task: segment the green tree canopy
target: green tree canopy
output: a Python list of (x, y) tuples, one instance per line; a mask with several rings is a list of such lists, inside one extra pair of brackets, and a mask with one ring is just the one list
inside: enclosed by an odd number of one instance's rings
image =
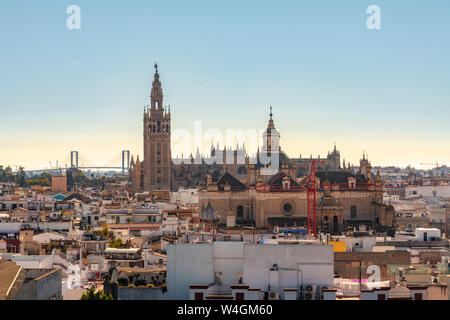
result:
[(91, 287), (90, 289), (81, 296), (80, 300), (114, 300), (112, 296), (113, 295), (106, 295), (103, 290), (98, 290), (96, 291), (94, 287)]

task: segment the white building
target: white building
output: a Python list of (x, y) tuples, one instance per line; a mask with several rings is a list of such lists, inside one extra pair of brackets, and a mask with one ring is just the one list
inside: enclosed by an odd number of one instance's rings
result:
[(242, 293), (246, 299), (252, 299), (261, 298), (261, 295), (274, 293), (274, 297), (282, 299), (289, 297), (297, 298), (302, 288), (313, 287), (320, 292), (320, 288), (325, 287), (332, 288), (334, 267), (333, 252), (333, 246), (312, 243), (280, 244), (252, 244), (241, 242), (212, 242), (214, 243), (191, 244), (175, 244), (167, 246), (167, 292), (165, 299), (188, 299), (193, 297), (190, 287), (194, 287), (206, 297), (213, 295), (223, 296), (229, 299), (235, 298), (236, 288), (240, 286)]
[(416, 240), (419, 241), (437, 241), (441, 240), (441, 232), (439, 229), (435, 228), (416, 228)]
[(52, 232), (43, 232), (45, 233), (38, 234), (33, 236), (33, 240), (36, 241), (41, 244), (48, 244), (52, 241), (60, 241), (67, 240), (67, 236), (63, 234)]
[(450, 197), (450, 185), (440, 185), (436, 186), (428, 185), (423, 185), (421, 186), (406, 186), (405, 189), (405, 196), (406, 198), (413, 197), (417, 197), (417, 196), (433, 198), (439, 198), (443, 197), (446, 198)]
[(199, 200), (198, 199), (198, 190), (196, 189), (180, 189), (176, 192), (172, 192), (170, 202), (173, 203), (179, 204), (184, 206), (193, 205), (198, 205)]

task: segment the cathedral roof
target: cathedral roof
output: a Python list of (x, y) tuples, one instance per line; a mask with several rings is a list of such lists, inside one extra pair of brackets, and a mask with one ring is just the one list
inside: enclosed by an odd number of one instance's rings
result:
[(336, 171), (326, 170), (320, 170), (315, 173), (316, 177), (320, 179), (322, 181), (328, 180), (331, 184), (335, 184), (348, 183), (348, 178), (353, 177), (356, 179), (357, 183), (367, 183), (367, 182), (366, 178), (362, 175), (356, 175), (351, 173), (351, 172), (343, 170)]
[(289, 178), (290, 182), (290, 189), (301, 189), (302, 187), (300, 184), (287, 174), (281, 171), (271, 177), (267, 183), (267, 184), (270, 188), (271, 189), (282, 189), (282, 182), (285, 177)]
[(231, 187), (231, 191), (242, 191), (247, 189), (247, 187), (241, 182), (236, 178), (226, 171), (219, 179), (217, 182), (217, 184), (219, 188), (219, 190), (223, 190), (224, 186), (227, 184)]

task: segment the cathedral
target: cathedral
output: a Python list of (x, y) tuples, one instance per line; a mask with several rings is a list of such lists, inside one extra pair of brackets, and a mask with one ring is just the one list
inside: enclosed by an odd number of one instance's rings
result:
[(131, 158), (129, 174), (130, 187), (136, 192), (176, 191), (180, 188), (198, 188), (200, 217), (212, 217), (220, 223), (226, 224), (232, 221), (232, 225), (250, 226), (271, 230), (278, 226), (294, 227), (307, 225), (307, 179), (312, 165), (316, 165), (317, 207), (318, 228), (322, 231), (338, 234), (353, 226), (364, 225), (374, 229), (392, 228), (394, 212), (392, 206), (383, 205), (383, 184), (378, 172), (374, 177), (370, 163), (364, 154), (357, 172), (344, 161), (341, 167), (340, 152), (335, 148), (324, 158), (289, 158), (280, 146), (280, 132), (276, 129), (271, 106), (267, 128), (263, 134), (263, 144), (255, 156), (248, 156), (244, 145), (233, 150), (211, 146), (211, 152), (206, 158), (197, 151), (195, 158), (192, 154), (186, 159), (171, 158), (171, 118), (170, 107), (163, 107), (163, 92), (157, 66), (150, 95), (151, 104), (143, 112), (144, 160)]
[[(206, 181), (209, 175), (215, 180), (227, 172), (245, 183), (249, 183), (255, 179), (254, 169), (262, 169), (268, 166), (261, 163), (261, 155), (276, 155), (279, 159), (276, 169), (286, 170), (297, 179), (307, 175), (313, 160), (319, 161), (319, 168), (329, 170), (341, 170), (340, 155), (335, 146), (333, 151), (328, 153), (327, 158), (312, 158), (289, 158), (281, 149), (279, 145), (280, 136), (274, 125), (273, 116), (271, 107), (269, 123), (263, 137), (264, 144), (255, 156), (248, 155), (244, 145), (237, 146), (234, 150), (228, 147), (211, 146), (211, 152), (205, 157), (198, 150), (194, 158), (192, 154), (186, 159), (172, 158), (171, 151), (171, 116), (170, 107), (163, 107), (163, 91), (157, 66), (155, 63), (155, 72), (150, 97), (150, 107), (145, 108), (143, 118), (144, 160), (132, 157), (130, 162), (129, 179), (131, 184), (136, 192), (163, 190), (177, 191), (180, 187), (185, 188), (195, 188)], [(271, 174), (267, 171), (262, 175), (268, 178)]]

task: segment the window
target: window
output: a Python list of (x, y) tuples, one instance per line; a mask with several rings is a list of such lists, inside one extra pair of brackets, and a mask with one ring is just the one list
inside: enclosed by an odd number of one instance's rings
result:
[(357, 216), (357, 206), (351, 206), (351, 218), (356, 218)]
[(377, 296), (378, 300), (386, 300), (386, 295), (384, 294), (378, 294), (378, 298)]
[(240, 292), (237, 292), (236, 295), (236, 300), (244, 300), (244, 293)]
[(423, 300), (423, 296), (422, 293), (415, 293), (414, 298), (414, 300)]
[(290, 213), (292, 210), (292, 205), (289, 203), (287, 203), (283, 205), (283, 209), (285, 213)]
[(195, 300), (203, 300), (203, 293), (201, 292), (196, 292), (195, 295)]
[(244, 215), (244, 210), (243, 206), (237, 206), (237, 212), (236, 216), (240, 218), (242, 218)]

